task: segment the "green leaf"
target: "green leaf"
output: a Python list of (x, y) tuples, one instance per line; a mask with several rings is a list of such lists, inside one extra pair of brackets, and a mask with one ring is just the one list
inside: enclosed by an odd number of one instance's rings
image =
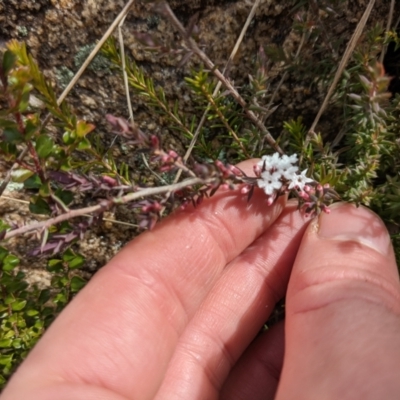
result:
[(16, 156), (17, 156), (17, 149), (16, 145), (11, 143), (7, 143), (1, 140), (0, 141), (0, 148), (3, 154), (2, 155), (3, 159), (6, 161), (14, 161)]
[(74, 193), (70, 191), (59, 189), (55, 192), (55, 196), (59, 198), (64, 204), (68, 206), (74, 199)]
[(12, 355), (0, 355), (0, 365), (2, 365), (7, 366), (11, 364), (13, 359), (14, 354), (10, 354)]
[(4, 129), (3, 134), (3, 140), (8, 143), (17, 143), (23, 141), (24, 138), (17, 128), (13, 128), (12, 127)]
[(21, 348), (23, 343), (21, 339), (20, 338), (13, 340), (12, 345), (12, 347), (15, 349), (19, 349)]
[(33, 171), (25, 169), (16, 169), (18, 170), (13, 170), (11, 174), (13, 182), (22, 183), (24, 182), (31, 177), (34, 173)]
[(11, 254), (10, 254), (6, 256), (3, 261), (3, 268), (2, 266), (3, 271), (10, 271), (14, 269), (19, 263), (20, 262), (19, 258)]
[(43, 305), (49, 301), (50, 297), (50, 291), (49, 289), (45, 289), (41, 291), (39, 296), (38, 299), (38, 303), (41, 305)]
[(29, 84), (26, 84), (23, 91), (22, 95), (19, 102), (18, 107), (19, 111), (22, 112), (26, 111), (29, 105), (30, 93), (33, 87)]
[(14, 339), (3, 339), (1, 340), (0, 341), (0, 348), (7, 348), (11, 347), (13, 340)]
[(39, 190), (39, 194), (43, 197), (45, 198), (50, 196), (51, 193), (50, 182), (46, 182), (42, 184)]
[(5, 128), (12, 128), (17, 129), (17, 124), (13, 121), (12, 121), (5, 119), (0, 118), (0, 127)]
[(22, 300), (20, 301), (16, 301), (10, 305), (13, 311), (20, 311), (26, 306), (27, 302), (26, 300)]
[(63, 254), (63, 261), (68, 263), (70, 261), (76, 256), (75, 252), (73, 252), (73, 250), (69, 248), (70, 249), (65, 250)]
[(24, 182), (24, 187), (27, 189), (39, 189), (41, 186), (41, 181), (38, 175), (36, 174), (35, 174), (29, 178), (25, 181)]
[(53, 301), (54, 303), (59, 304), (59, 303), (64, 304), (67, 302), (67, 297), (65, 293), (59, 293), (54, 297)]
[(73, 131), (68, 131), (68, 130), (63, 133), (63, 137), (62, 138), (64, 143), (68, 145), (70, 145), (74, 143), (76, 137), (76, 133)]
[[(4, 222), (4, 221), (0, 219), (0, 240), (5, 237), (6, 232), (10, 227), (9, 225)], [(0, 254), (0, 263), (2, 259), (1, 258), (1, 251)]]
[(61, 272), (64, 270), (63, 261), (59, 259), (51, 259), (49, 261), (46, 269), (50, 272)]
[(71, 291), (75, 293), (77, 292), (85, 286), (86, 282), (83, 278), (76, 276), (71, 279), (70, 288), (71, 286)]
[(77, 147), (77, 149), (82, 151), (91, 148), (91, 144), (87, 138), (83, 138), (79, 143)]
[(30, 140), (35, 133), (37, 132), (40, 122), (40, 120), (38, 121), (37, 122), (35, 118), (29, 118), (26, 120), (25, 127), (25, 138), (26, 140)]
[[(0, 263), (2, 263), (5, 258), (9, 253), (9, 251), (5, 248), (1, 246), (0, 247)], [(3, 227), (0, 228), (2, 231), (3, 229)], [(0, 220), (2, 223), (3, 221)], [(8, 229), (7, 227), (6, 229)]]
[(36, 142), (36, 150), (40, 158), (44, 159), (48, 157), (51, 153), (53, 149), (54, 145), (54, 141), (48, 136), (44, 135), (41, 135)]
[(26, 315), (30, 317), (37, 316), (39, 313), (39, 311), (32, 309), (26, 311)]
[(30, 212), (34, 213), (35, 214), (41, 214), (48, 215), (51, 213), (51, 209), (47, 203), (42, 197), (38, 196), (34, 196), (31, 200), (29, 207)]
[(3, 73), (6, 77), (7, 76), (9, 72), (14, 66), (17, 59), (16, 55), (14, 54), (9, 50), (7, 50), (4, 54), (2, 63)]
[(87, 122), (83, 120), (79, 120), (76, 125), (76, 133), (79, 138), (84, 138), (87, 134), (91, 132), (95, 129), (95, 125), (88, 123)]
[(81, 255), (80, 254), (78, 255), (68, 262), (68, 267), (71, 269), (75, 269), (80, 267), (85, 264), (85, 258)]

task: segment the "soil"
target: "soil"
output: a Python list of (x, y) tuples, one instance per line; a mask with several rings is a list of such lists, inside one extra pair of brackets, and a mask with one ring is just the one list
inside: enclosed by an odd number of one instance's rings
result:
[[(125, 4), (122, 0), (0, 0), (0, 47), (4, 48), (6, 42), (12, 39), (24, 41), (44, 72), (60, 93), (67, 80), (76, 72), (91, 48), (103, 35)], [(162, 56), (144, 50), (135, 38), (133, 31), (150, 32), (166, 43), (180, 41), (179, 37), (169, 23), (153, 13), (149, 2), (139, 1), (134, 3), (122, 29), (127, 53), (165, 89), (167, 95), (171, 100), (178, 99), (182, 110), (193, 110), (190, 94), (183, 79), (198, 62), (194, 59), (178, 70), (176, 57)], [(185, 25), (197, 13), (200, 40), (208, 56), (216, 65), (224, 65), (253, 4), (251, 0), (170, 0), (170, 6)], [(288, 54), (294, 54), (302, 38), (292, 31), (293, 20), (299, 18), (297, 6), (301, 0), (264, 0), (259, 7), (239, 52), (230, 69), (229, 75), (238, 87), (247, 82), (249, 73), (253, 73), (253, 66), (259, 46), (282, 49)], [(73, 106), (79, 116), (95, 124), (97, 133), (105, 145), (109, 145), (113, 137), (105, 121), (106, 113), (127, 117), (127, 107), (121, 77), (100, 62), (88, 68), (66, 100)], [(325, 95), (325, 91), (315, 81), (315, 69), (290, 71), (275, 100), (278, 107), (267, 122), (273, 135), (279, 135), (284, 121), (302, 116), (306, 124), (310, 125)], [(87, 233), (86, 238), (75, 247), (89, 260), (84, 270), (89, 274), (98, 269), (129, 240), (137, 234), (136, 228), (106, 222), (97, 228)], [(329, 42), (334, 44), (340, 56), (367, 6), (368, 0), (345, 0), (336, 14), (320, 12), (319, 18), (325, 26)], [(168, 145), (181, 152), (186, 142), (174, 134), (148, 111), (141, 99), (135, 97), (132, 102), (136, 121), (143, 130), (151, 130), (161, 133)], [(38, 244), (31, 237), (16, 239), (6, 244), (22, 257), (22, 267), (32, 275), (32, 281), (38, 281), (45, 285), (50, 283), (43, 268), (46, 261), (26, 256), (27, 251)], [(0, 217), (10, 222), (27, 223), (37, 217), (30, 214), (26, 204), (0, 199)], [(386, 25), (390, 2), (377, 2), (368, 22), (368, 27), (377, 24)], [(319, 129), (327, 135), (336, 131), (334, 115), (328, 114), (321, 119)], [(302, 52), (302, 57), (310, 57), (310, 67), (314, 61), (319, 65), (331, 50), (326, 48), (316, 55), (311, 56), (311, 50), (306, 48)], [(279, 63), (271, 62), (270, 74), (273, 78), (270, 89), (272, 93), (279, 82), (282, 72)], [(124, 152), (117, 144), (114, 153), (124, 158), (133, 169), (138, 167), (138, 158)], [(115, 218), (130, 222), (125, 209), (114, 214), (109, 214), (109, 218)], [(7, 191), (6, 196), (24, 201), (27, 197), (18, 191)], [(396, 14), (400, 13), (400, 2), (396, 3)], [(3, 163), (3, 175), (8, 165)]]

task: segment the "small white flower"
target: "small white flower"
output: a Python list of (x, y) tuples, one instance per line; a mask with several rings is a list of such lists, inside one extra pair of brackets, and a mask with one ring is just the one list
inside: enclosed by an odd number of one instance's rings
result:
[(280, 162), (280, 157), (279, 153), (274, 153), (272, 156), (268, 155), (262, 156), (262, 157), (261, 161), (257, 164), (261, 169), (267, 170), (276, 169), (278, 166)]
[(280, 180), (281, 176), (282, 176), (280, 172), (275, 172), (272, 174), (267, 170), (261, 174), (261, 179), (257, 179), (257, 186), (264, 190), (265, 193), (270, 196), (271, 195), (277, 190), (278, 190), (282, 187), (282, 183)]
[(281, 174), (283, 175), (285, 179), (290, 181), (295, 178), (296, 174), (297, 170), (298, 172), (298, 167), (290, 164), (286, 164), (288, 165), (283, 165), (280, 169)]
[(290, 156), (284, 155), (282, 156), (281, 160), (282, 164), (288, 165), (287, 164), (291, 165), (292, 164), (296, 164), (298, 160), (297, 155), (298, 154), (294, 154)]
[(313, 179), (306, 177), (307, 169), (303, 171), (302, 170), (301, 174), (294, 174), (293, 179), (292, 177), (291, 182), (288, 187), (289, 190), (295, 188), (296, 188), (302, 191), (304, 190), (304, 186), (308, 183), (313, 182)]

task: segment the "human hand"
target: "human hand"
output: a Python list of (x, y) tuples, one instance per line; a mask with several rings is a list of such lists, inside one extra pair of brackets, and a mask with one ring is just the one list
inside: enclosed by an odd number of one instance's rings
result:
[[(99, 271), (52, 325), (10, 381), (0, 400), (41, 400), (224, 399), (307, 399), (398, 399), (400, 391), (400, 291), (398, 274), (389, 238), (383, 223), (368, 210), (343, 204), (310, 223), (297, 211), (295, 204), (286, 205), (283, 197), (267, 208), (264, 194), (257, 190), (250, 202), (236, 192), (221, 191), (196, 209), (180, 212), (132, 241), (105, 267)], [(286, 295), (285, 339), (282, 322), (262, 335), (257, 335), (276, 303)], [(252, 162), (247, 162), (241, 168), (251, 170)]]

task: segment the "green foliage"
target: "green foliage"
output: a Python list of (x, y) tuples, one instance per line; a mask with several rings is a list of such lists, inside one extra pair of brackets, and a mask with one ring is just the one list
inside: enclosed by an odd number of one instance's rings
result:
[[(376, 25), (368, 29), (358, 45), (336, 89), (325, 115), (335, 117), (335, 131), (309, 131), (310, 120), (295, 109), (281, 126), (274, 126), (276, 140), (286, 153), (299, 155), (301, 169), (321, 183), (333, 186), (343, 200), (372, 207), (388, 224), (400, 231), (400, 140), (400, 96), (391, 97), (388, 93), (389, 79), (378, 59), (383, 47), (391, 43), (400, 48), (399, 34)], [(21, 148), (28, 149), (24, 161), (12, 172), (12, 179), (30, 193), (30, 213), (55, 216), (67, 213), (84, 185), (93, 191), (112, 190), (104, 182), (114, 182), (117, 186), (132, 189), (137, 183), (127, 165), (114, 159), (92, 124), (79, 118), (67, 103), (57, 102), (57, 90), (46, 80), (37, 63), (27, 51), (25, 44), (12, 40), (2, 55), (0, 71), (2, 107), (0, 111), (0, 156), (11, 166), (21, 154)], [(188, 113), (176, 99), (170, 99), (162, 86), (139, 64), (126, 55), (126, 73), (131, 91), (142, 100), (155, 121), (188, 143), (196, 137), (192, 158), (198, 161), (220, 160), (231, 163), (272, 152), (260, 131), (244, 115), (242, 107), (223, 88), (214, 95), (217, 83), (211, 72), (198, 65), (184, 80), (194, 105)], [(79, 272), (86, 262), (81, 255), (63, 247), (74, 243), (84, 230), (78, 232), (72, 223), (64, 222), (54, 227), (47, 227), (41, 231), (41, 242), (38, 252), (49, 250), (58, 253), (48, 260), (47, 270), (51, 275), (51, 289), (39, 290), (36, 286), (28, 287), (24, 274), (18, 267), (19, 259), (0, 246), (0, 287), (2, 294), (0, 304), (0, 386), (4, 383), (54, 318), (86, 283)], [(280, 46), (272, 45), (260, 50), (253, 65), (249, 65), (249, 80), (239, 89), (249, 108), (265, 124), (282, 102), (274, 100), (277, 82), (300, 82), (301, 89), (315, 96), (328, 91), (345, 46), (342, 36), (333, 34), (334, 15), (344, 5), (342, 0), (307, 1), (297, 0), (293, 2), (294, 21), (292, 29), (301, 39), (298, 50), (289, 51)], [(91, 65), (92, 71), (101, 72), (112, 70), (122, 74), (122, 60), (116, 41), (111, 37)], [(56, 71), (59, 88), (64, 89), (74, 74), (65, 66)], [(73, 61), (77, 69), (95, 46), (89, 44), (79, 50)], [(152, 180), (141, 176), (148, 166), (140, 165), (140, 154), (133, 154), (142, 184)], [(44, 103), (44, 111), (35, 109), (30, 102), (33, 93)], [(164, 171), (158, 177), (169, 183), (175, 179), (175, 173)], [(400, 234), (395, 234), (392, 239), (400, 261)], [(0, 238), (10, 227), (0, 220)], [(159, 17), (153, 18), (147, 24), (158, 25)], [(122, 150), (128, 152), (130, 146), (123, 144)], [(202, 115), (206, 115), (204, 124), (199, 125)], [(143, 37), (148, 43), (152, 42), (150, 36)]]
[[(39, 214), (50, 214), (57, 207), (64, 208), (62, 198), (67, 193), (50, 175), (55, 172), (62, 171), (67, 172), (72, 170), (77, 171), (88, 169), (99, 174), (105, 173), (118, 178), (121, 182), (128, 183), (127, 172), (120, 176), (119, 171), (120, 166), (105, 158), (103, 154), (98, 152), (96, 147), (91, 144), (89, 137), (95, 126), (77, 117), (66, 103), (59, 104), (54, 90), (40, 71), (36, 61), (28, 54), (25, 44), (12, 40), (7, 44), (8, 50), (4, 52), (2, 59), (2, 67), (3, 95), (6, 99), (9, 106), (0, 113), (0, 125), (1, 133), (0, 152), (9, 161), (15, 161), (18, 156), (17, 145), (26, 145), (29, 151), (23, 168), (14, 170), (13, 177), (17, 182), (22, 183), (29, 181), (25, 187), (32, 186), (33, 179), (39, 192), (31, 198), (30, 211)], [(35, 112), (29, 108), (29, 102), (30, 96), (33, 92), (44, 104), (51, 117), (51, 122), (42, 122), (40, 111)], [(83, 154), (90, 158), (90, 163), (83, 161)]]
[[(178, 110), (178, 103), (176, 102), (172, 104), (167, 98), (163, 89), (161, 86), (156, 86), (152, 78), (147, 77), (143, 69), (138, 66), (133, 60), (127, 58), (126, 63), (126, 71), (130, 87), (140, 96), (146, 100), (146, 104), (157, 111), (161, 116), (165, 117), (166, 122), (170, 124), (170, 128), (193, 137), (193, 133), (187, 128), (185, 118)], [(121, 69), (122, 63), (120, 54), (114, 39), (110, 38), (106, 43), (102, 50), (103, 54), (116, 68)]]
[(82, 266), (84, 262), (84, 257), (69, 250), (65, 252), (60, 259), (50, 259), (48, 269), (52, 274), (52, 289), (40, 289), (36, 286), (29, 286), (25, 279), (25, 275), (18, 267), (20, 260), (5, 248), (0, 246), (0, 290), (2, 294), (0, 301), (0, 389), (4, 386), (8, 378), (22, 361), (50, 324), (75, 293), (83, 287), (86, 282), (73, 271)]

